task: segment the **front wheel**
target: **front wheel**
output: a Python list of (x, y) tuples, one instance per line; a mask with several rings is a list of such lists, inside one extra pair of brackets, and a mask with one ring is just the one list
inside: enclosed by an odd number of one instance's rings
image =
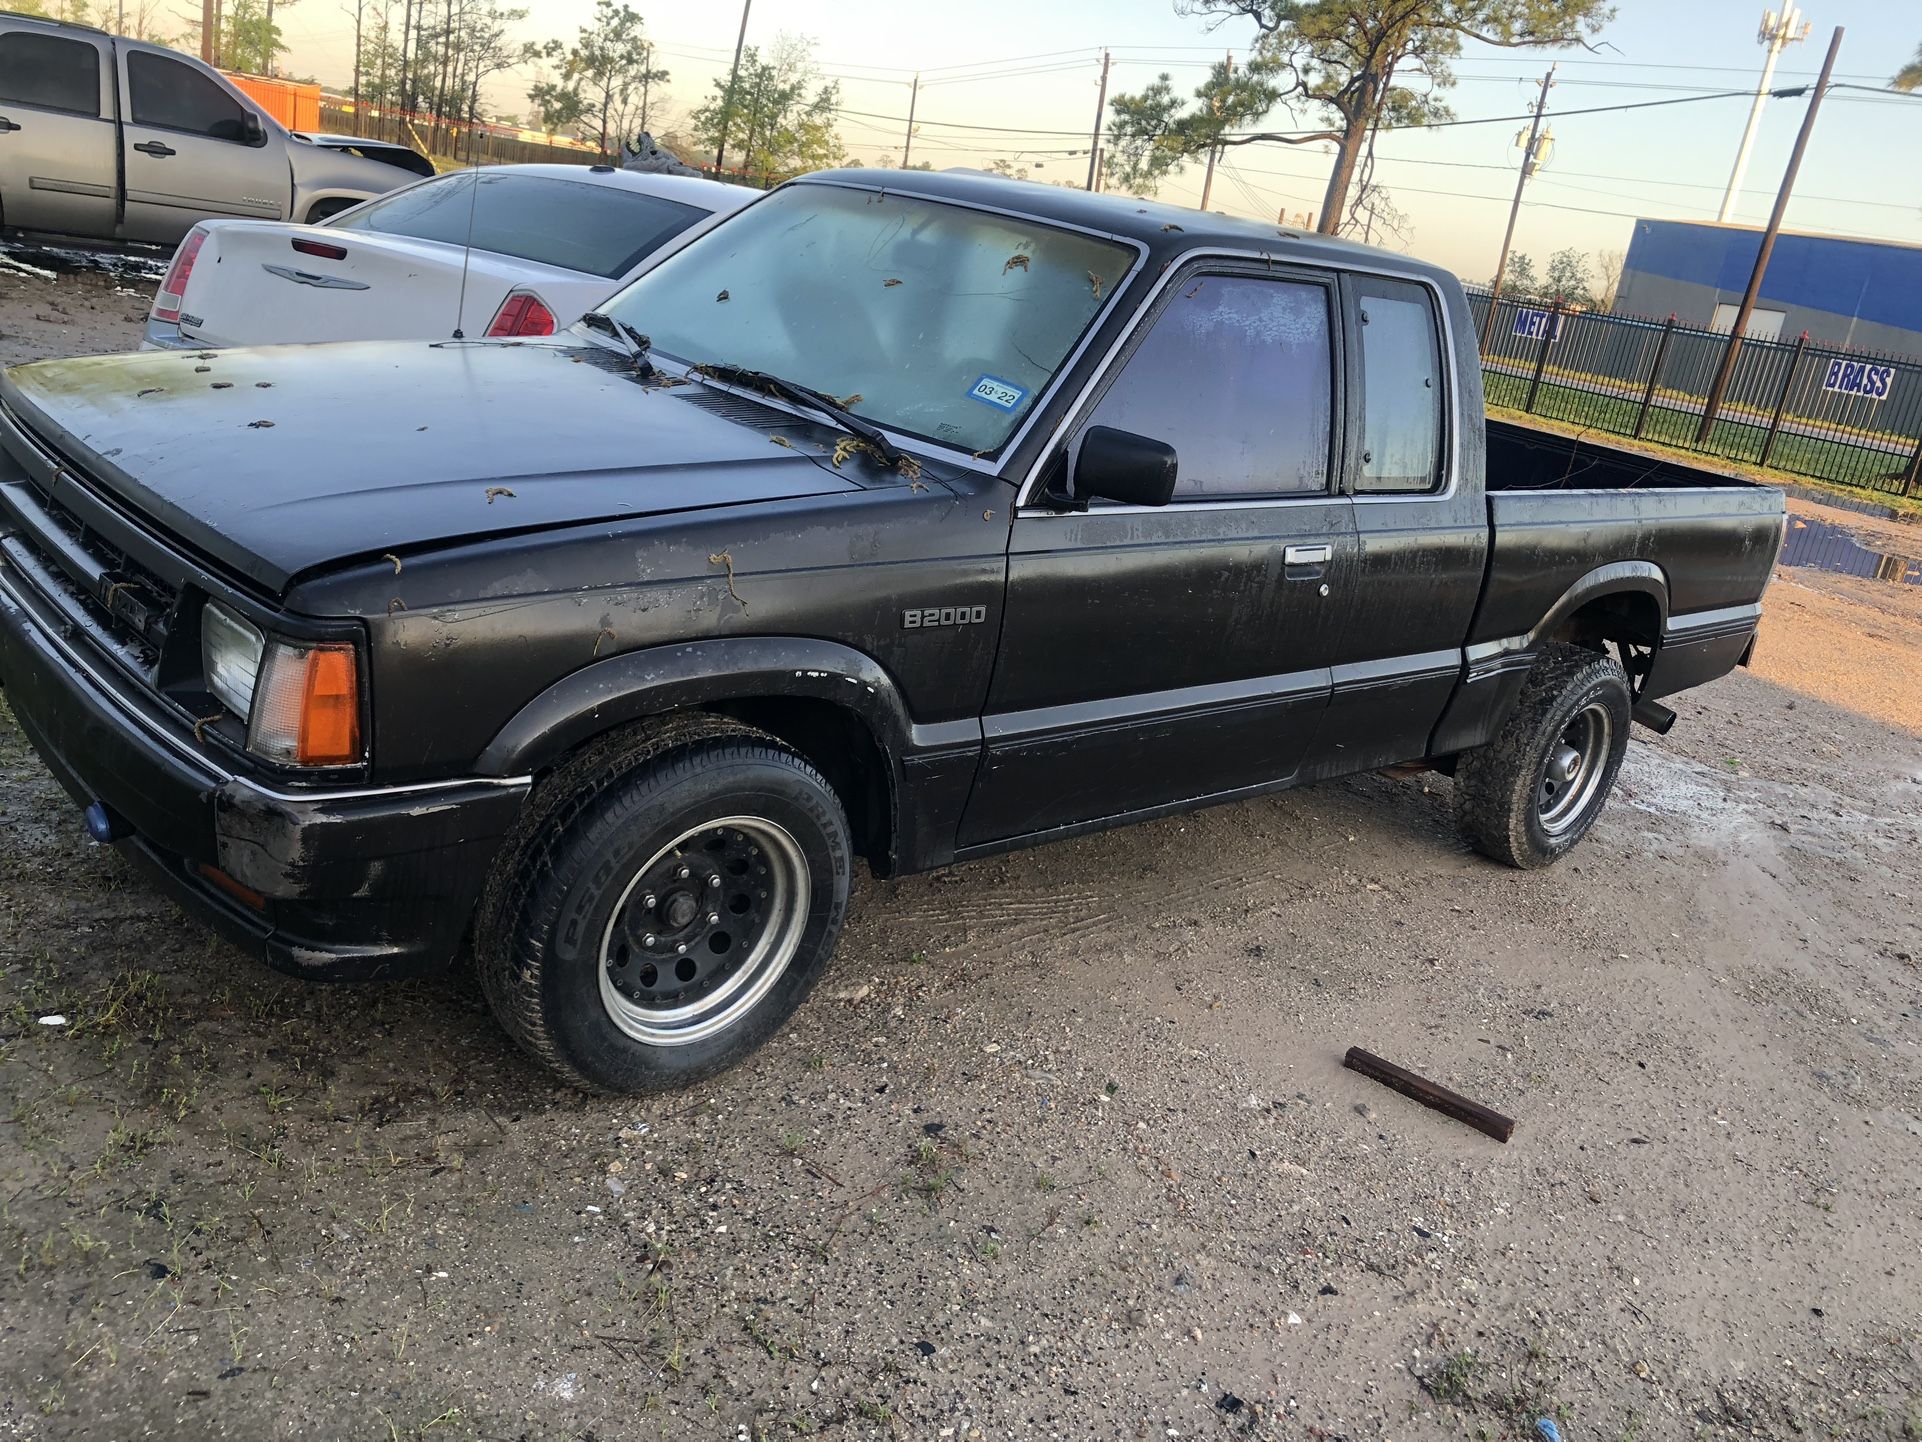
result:
[(769, 736), (716, 719), (688, 719), (598, 748), (549, 782), (484, 899), (477, 958), (483, 987), (501, 1024), (531, 1055), (562, 1079), (584, 1089), (632, 1094), (686, 1086), (733, 1065), (769, 1038), (809, 993), (832, 952), (846, 912), (852, 857), (845, 818), (837, 796), (813, 767)]
[(1627, 676), (1614, 657), (1572, 646), (1555, 645), (1535, 664), (1513, 711), (1492, 740), (1459, 756), (1455, 777), (1456, 817), (1467, 839), (1484, 854), (1518, 868), (1547, 867), (1573, 848), (1598, 817), (1625, 755), (1632, 703)]

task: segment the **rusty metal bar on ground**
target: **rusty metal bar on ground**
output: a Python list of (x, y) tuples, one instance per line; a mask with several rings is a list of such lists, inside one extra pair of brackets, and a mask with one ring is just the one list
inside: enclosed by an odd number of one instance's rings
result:
[(1507, 1117), (1358, 1047), (1350, 1047), (1344, 1058), (1343, 1065), (1429, 1107), (1452, 1117), (1505, 1144), (1510, 1139), (1516, 1122)]

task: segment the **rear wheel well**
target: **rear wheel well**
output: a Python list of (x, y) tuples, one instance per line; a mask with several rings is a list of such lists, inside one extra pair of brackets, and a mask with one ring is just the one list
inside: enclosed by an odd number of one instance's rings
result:
[(1662, 610), (1655, 597), (1643, 591), (1617, 591), (1588, 600), (1562, 621), (1550, 639), (1604, 654), (1613, 642), (1634, 689), (1638, 691), (1660, 641), (1662, 629)]

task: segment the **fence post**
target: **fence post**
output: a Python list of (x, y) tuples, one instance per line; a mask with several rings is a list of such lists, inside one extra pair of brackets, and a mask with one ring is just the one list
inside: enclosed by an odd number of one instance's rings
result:
[(1524, 410), (1533, 414), (1550, 347), (1555, 340), (1562, 311), (1562, 298), (1557, 296), (1549, 310), (1525, 401)]
[(1653, 397), (1657, 389), (1660, 376), (1677, 322), (1676, 315), (1672, 312), (1663, 329), (1633, 432), (1633, 437), (1640, 440), (1643, 436)]
[(1806, 330), (1799, 336), (1790, 360), (1783, 384), (1757, 464), (1763, 467), (1768, 465), (1778, 436), (1795, 378), (1808, 343), (1808, 334)]

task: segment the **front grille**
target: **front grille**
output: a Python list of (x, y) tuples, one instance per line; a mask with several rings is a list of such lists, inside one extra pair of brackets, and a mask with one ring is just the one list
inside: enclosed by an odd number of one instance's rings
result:
[(111, 638), (121, 659), (148, 675), (157, 661), (180, 599), (178, 588), (153, 573), (55, 496), (62, 479), (99, 494), (83, 471), (10, 412), (8, 418), (55, 466), (48, 482), (29, 472), (25, 479), (39, 522), (22, 526), (15, 537), (59, 584), (65, 607), (82, 610), (95, 628)]

